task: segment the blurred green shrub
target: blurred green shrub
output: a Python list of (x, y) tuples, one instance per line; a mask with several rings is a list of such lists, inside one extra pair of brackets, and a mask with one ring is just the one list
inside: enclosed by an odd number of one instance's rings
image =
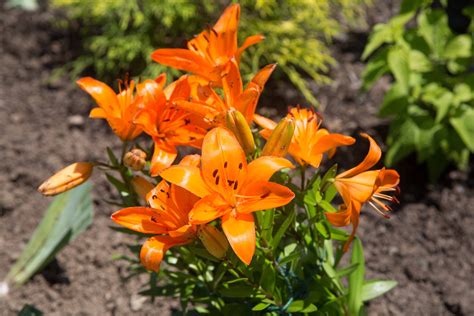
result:
[(184, 45), (186, 38), (196, 34), (209, 18), (211, 13), (217, 11), (217, 4), (213, 1), (171, 0), (164, 1), (142, 0), (49, 0), (53, 7), (66, 9), (67, 18), (58, 22), (61, 26), (77, 28), (82, 39), (82, 54), (71, 63), (59, 70), (68, 72), (73, 78), (78, 77), (84, 70), (89, 69), (93, 70), (96, 76), (102, 80), (111, 82), (125, 75), (153, 77), (162, 72), (167, 72), (172, 75), (171, 70), (151, 61), (150, 53), (160, 46), (167, 46)]
[[(152, 51), (161, 47), (179, 47), (184, 46), (185, 41), (205, 28), (208, 21), (215, 20), (229, 1), (197, 0), (165, 0), (161, 1), (143, 0), (50, 0), (53, 7), (66, 9), (67, 19), (60, 22), (64, 25), (78, 25), (83, 41), (83, 54), (62, 70), (76, 77), (86, 69), (92, 68), (100, 79), (111, 81), (127, 72), (132, 76), (153, 76), (165, 71), (171, 74), (170, 70), (152, 62), (149, 56)], [(239, 35), (243, 38), (249, 35), (261, 33), (266, 35), (266, 40), (255, 47), (251, 53), (244, 54), (242, 63), (243, 71), (254, 72), (264, 64), (277, 62), (283, 71), (310, 103), (317, 104), (307, 85), (305, 78), (309, 76), (319, 83), (328, 83), (329, 79), (324, 73), (334, 61), (327, 46), (335, 35), (343, 29), (343, 25), (337, 19), (344, 19), (348, 25), (361, 23), (364, 12), (364, 4), (369, 4), (372, 0), (242, 0), (241, 31)]]
[(387, 73), (393, 75), (394, 81), (384, 98), (380, 111), (380, 116), (392, 118), (387, 141), (389, 148), (386, 158), (386, 164), (392, 165), (413, 152), (417, 153), (418, 161), (427, 163), (431, 179), (435, 180), (450, 163), (454, 163), (461, 169), (467, 167), (470, 154), (474, 152), (474, 80), (473, 63), (474, 53), (473, 38), (472, 7), (464, 9), (465, 18), (471, 17), (471, 25), (460, 34), (455, 34), (448, 26), (447, 1), (443, 1), (444, 5), (434, 5), (432, 0), (404, 0), (401, 6), (400, 14), (392, 18), (388, 23), (375, 26), (362, 56), (370, 59), (363, 75), (364, 87), (368, 88), (383, 75)]

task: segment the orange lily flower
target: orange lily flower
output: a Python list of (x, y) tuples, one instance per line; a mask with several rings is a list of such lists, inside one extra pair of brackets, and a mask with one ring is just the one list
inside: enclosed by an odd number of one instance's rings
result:
[(276, 67), (276, 64), (270, 64), (261, 69), (253, 78), (243, 90), (243, 84), (237, 62), (233, 59), (226, 65), (222, 80), (224, 100), (214, 91), (210, 85), (204, 85), (198, 80), (193, 80), (193, 101), (183, 100), (176, 103), (179, 107), (202, 117), (210, 124), (216, 126), (224, 126), (226, 112), (232, 109), (236, 110), (242, 113), (249, 124), (252, 122), (258, 101), (261, 94), (268, 79)]
[[(308, 109), (296, 107), (290, 109), (288, 116), (293, 117), (295, 122), (295, 128), (292, 140), (288, 151), (293, 158), (302, 166), (309, 164), (317, 169), (321, 162), (324, 153), (328, 152), (330, 158), (335, 152), (336, 147), (342, 146), (351, 145), (355, 142), (354, 138), (340, 134), (330, 134), (325, 128), (319, 128), (322, 122), (315, 112)], [(257, 124), (264, 128), (260, 133), (265, 139), (269, 138), (273, 130), (277, 124), (271, 120), (256, 114), (254, 119)]]
[(344, 251), (347, 251), (349, 246), (354, 238), (359, 222), (360, 213), (362, 205), (367, 202), (381, 215), (388, 219), (390, 217), (385, 213), (392, 209), (381, 201), (399, 202), (396, 198), (385, 193), (398, 191), (399, 175), (396, 171), (392, 169), (368, 170), (376, 164), (381, 158), (381, 149), (369, 135), (362, 133), (361, 136), (368, 139), (370, 143), (369, 151), (366, 157), (359, 165), (336, 176), (334, 183), (344, 202), (339, 211), (335, 213), (325, 213), (328, 219), (334, 226), (346, 226), (351, 222), (353, 227), (352, 232), (348, 240), (344, 246)]
[(189, 98), (191, 91), (187, 76), (184, 76), (164, 88), (166, 78), (164, 74), (159, 76), (156, 80), (146, 80), (140, 86), (140, 90), (143, 96), (143, 109), (136, 114), (134, 122), (143, 128), (144, 132), (151, 136), (154, 142), (154, 152), (151, 161), (150, 175), (157, 176), (160, 171), (170, 166), (177, 156), (177, 151), (176, 146), (183, 145), (199, 146), (206, 132), (202, 122), (195, 115), (175, 106), (175, 102)]
[(85, 77), (78, 80), (77, 84), (94, 98), (99, 107), (94, 108), (90, 113), (90, 118), (99, 118), (106, 119), (114, 132), (123, 141), (131, 140), (138, 136), (143, 130), (133, 122), (133, 118), (141, 105), (141, 98), (135, 94), (135, 84), (133, 80), (128, 84), (124, 90), (120, 87), (121, 91), (117, 94), (106, 84), (90, 77)]
[(257, 35), (251, 36), (246, 39), (241, 47), (238, 47), (237, 37), (237, 33), (240, 14), (240, 4), (234, 4), (227, 8), (214, 26), (208, 30), (205, 30), (187, 43), (188, 49), (159, 49), (153, 52), (151, 56), (154, 61), (174, 68), (193, 73), (205, 79), (209, 82), (216, 86), (222, 86), (221, 75), (223, 68), (231, 58), (235, 58), (239, 64), (240, 57), (244, 50), (250, 46), (256, 44), (265, 38), (261, 35)]
[[(143, 245), (140, 252), (140, 258), (143, 265), (149, 270), (159, 272), (160, 264), (167, 250), (174, 246), (187, 244), (197, 238), (198, 227), (190, 223), (188, 217), (188, 213), (200, 198), (178, 186), (170, 185), (166, 181), (161, 181), (156, 187), (147, 194), (147, 201), (150, 207), (130, 207), (122, 209), (114, 213), (111, 217), (113, 221), (129, 229), (142, 233), (157, 235), (147, 239)], [(180, 163), (181, 166), (197, 167), (199, 164), (199, 155), (185, 156)]]
[(291, 190), (284, 186), (269, 181), (270, 177), (279, 169), (293, 167), (289, 161), (283, 158), (269, 156), (261, 157), (247, 164), (244, 151), (232, 133), (225, 128), (217, 127), (210, 131), (204, 138), (202, 148), (201, 169), (189, 166), (172, 166), (162, 172), (160, 176), (169, 182), (180, 186), (202, 198), (194, 206), (189, 215), (190, 224), (204, 224), (221, 217), (223, 231), (236, 255), (247, 265), (251, 262), (256, 247), (254, 218), (252, 212), (270, 209), (288, 204), (295, 196)]

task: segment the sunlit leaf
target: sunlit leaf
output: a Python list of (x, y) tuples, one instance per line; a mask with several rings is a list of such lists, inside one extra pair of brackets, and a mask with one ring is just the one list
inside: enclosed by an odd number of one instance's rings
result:
[(7, 275), (6, 280), (13, 283), (20, 285), (26, 282), (32, 276), (47, 265), (69, 242), (73, 240), (92, 223), (93, 215), (93, 208), (91, 194), (90, 194), (92, 185), (88, 182), (56, 197), (46, 211), (41, 222), (40, 222), (22, 253)]
[(397, 284), (397, 282), (396, 281), (388, 280), (372, 280), (367, 282), (363, 285), (362, 290), (361, 297), (363, 301), (368, 301), (382, 295), (387, 292), (394, 288)]
[(349, 310), (351, 315), (359, 315), (362, 305), (363, 301), (362, 296), (362, 291), (364, 282), (365, 268), (365, 262), (362, 244), (358, 238), (356, 238), (353, 243), (352, 249), (351, 264), (353, 265), (357, 264), (357, 268), (350, 274), (348, 279), (349, 283), (349, 289), (348, 300)]

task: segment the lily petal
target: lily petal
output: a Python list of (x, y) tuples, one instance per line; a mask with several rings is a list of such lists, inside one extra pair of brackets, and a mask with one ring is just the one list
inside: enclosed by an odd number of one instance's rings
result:
[[(217, 49), (222, 55), (230, 57), (234, 55), (237, 50), (237, 31), (239, 22), (240, 14), (240, 4), (234, 4), (226, 8), (226, 9), (212, 29), (216, 32), (210, 32), (211, 38), (210, 42), (211, 46), (218, 45), (221, 49)], [(213, 43), (212, 36), (218, 33), (219, 39)]]
[(369, 150), (364, 160), (360, 164), (355, 167), (344, 172), (336, 176), (336, 178), (346, 178), (351, 177), (369, 169), (373, 166), (380, 160), (381, 156), (381, 149), (373, 139), (367, 134), (361, 132), (361, 136), (368, 139), (370, 143)]
[(200, 197), (204, 197), (210, 194), (210, 191), (201, 176), (201, 173), (199, 168), (191, 166), (174, 165), (166, 169), (159, 174), (164, 179), (169, 182), (177, 185)]
[(247, 164), (245, 154), (237, 140), (229, 130), (218, 127), (210, 131), (204, 138), (202, 148), (202, 175), (205, 182), (213, 191), (218, 192), (225, 198), (234, 199), (234, 192), (238, 191), (246, 179), (247, 169)]
[(124, 121), (122, 118), (108, 117), (107, 120), (111, 128), (116, 135), (123, 141), (134, 139), (136, 137), (142, 132), (142, 128), (139, 126), (135, 124), (130, 121)]
[(226, 214), (222, 219), (222, 228), (231, 246), (235, 253), (245, 264), (250, 265), (255, 249), (256, 244), (255, 229), (255, 224), (253, 214), (248, 214), (235, 212)]
[(179, 239), (168, 236), (155, 236), (146, 240), (141, 249), (140, 254), (140, 258), (141, 262), (147, 270), (158, 272), (160, 268), (160, 265), (166, 251), (170, 248), (174, 246), (186, 244), (188, 242), (185, 240)]
[(176, 147), (171, 146), (159, 140), (155, 140), (154, 148), (154, 152), (151, 161), (151, 166), (150, 173), (152, 177), (158, 176), (160, 172), (164, 169), (168, 167), (173, 163), (177, 156), (177, 151)]
[(263, 156), (256, 159), (249, 163), (248, 166), (247, 178), (245, 182), (243, 187), (255, 182), (269, 181), (273, 174), (278, 171), (285, 168), (294, 168), (294, 165), (288, 160), (284, 158), (280, 157), (267, 156)]
[(237, 29), (240, 16), (240, 5), (238, 4), (233, 4), (229, 6), (228, 6), (222, 14), (219, 19), (216, 23), (213, 28), (215, 31), (219, 33), (229, 31), (233, 31)]
[(239, 200), (238, 211), (244, 213), (248, 213), (262, 210), (266, 210), (282, 206), (287, 204), (296, 196), (288, 187), (272, 182), (260, 181), (262, 182), (254, 182), (246, 187), (244, 191), (241, 192), (242, 196)]
[(336, 178), (335, 183), (334, 183), (338, 191), (342, 196), (347, 206), (352, 200), (356, 200), (362, 203), (366, 202), (372, 196), (375, 184), (379, 174), (381, 170), (372, 170), (370, 171), (363, 172), (350, 178)]
[(111, 219), (115, 222), (131, 230), (147, 234), (160, 234), (168, 232), (167, 225), (170, 221), (162, 221), (157, 220), (162, 217), (159, 215), (158, 211), (151, 208), (143, 207), (128, 207), (120, 210), (112, 214)]
[(210, 73), (213, 72), (213, 67), (203, 58), (197, 54), (192, 51), (185, 49), (159, 49), (152, 52), (151, 58), (155, 61), (161, 64), (185, 71), (188, 71), (199, 75), (203, 74), (204, 78), (206, 73)]
[(237, 101), (234, 105), (235, 109), (242, 113), (246, 119), (247, 123), (250, 125), (254, 117), (255, 113), (256, 106), (259, 98), (260, 93), (258, 89), (254, 87), (250, 87), (250, 83), (242, 94), (238, 97)]
[(265, 38), (265, 36), (258, 34), (259, 35), (255, 35), (247, 37), (241, 47), (240, 46), (236, 54), (237, 61), (239, 61), (242, 53), (249, 47), (258, 43), (264, 40)]
[(264, 87), (269, 78), (273, 72), (276, 68), (277, 64), (269, 64), (264, 67), (253, 77), (252, 82), (253, 83), (257, 84), (262, 91)]
[(160, 181), (156, 187), (151, 190), (151, 191), (147, 193), (146, 198), (147, 203), (153, 208), (156, 209), (165, 209), (167, 205), (168, 196), (170, 188), (169, 184), (165, 181)]
[(181, 99), (185, 100), (189, 99), (189, 97), (191, 93), (191, 89), (190, 85), (188, 81), (188, 77), (187, 75), (183, 75), (177, 80), (170, 84), (164, 89), (164, 93), (167, 99), (175, 101)]
[(224, 93), (225, 101), (229, 106), (234, 107), (238, 100), (240, 95), (243, 91), (243, 87), (241, 78), (239, 68), (235, 60), (230, 60), (227, 64), (225, 69), (226, 73), (222, 80), (223, 84), (223, 89)]
[(230, 211), (230, 206), (222, 198), (219, 194), (213, 194), (205, 197), (198, 201), (190, 212), (189, 215), (189, 222), (194, 225), (205, 224), (210, 222), (222, 216), (226, 213)]
[(318, 141), (316, 146), (313, 147), (311, 154), (314, 155), (325, 153), (331, 149), (341, 146), (351, 145), (355, 143), (355, 139), (349, 136), (344, 135), (340, 134), (329, 134), (320, 137)]
[(104, 83), (94, 79), (90, 77), (85, 77), (80, 79), (76, 82), (80, 87), (82, 89), (91, 95), (99, 106), (105, 110), (109, 115), (118, 116), (120, 113), (120, 108), (117, 96), (115, 92), (109, 86)]
[(271, 131), (272, 130), (276, 127), (277, 123), (263, 116), (256, 114), (254, 116), (254, 120), (257, 124), (258, 125), (266, 130), (266, 129), (270, 130), (269, 135)]
[(105, 110), (103, 108), (97, 107), (92, 109), (89, 115), (89, 117), (94, 118), (98, 118), (105, 119), (107, 118), (107, 114)]
[(398, 185), (399, 183), (400, 177), (397, 171), (393, 169), (387, 169), (383, 168), (380, 172), (377, 179), (376, 184), (377, 187), (388, 187), (392, 188)]
[(326, 217), (331, 224), (337, 227), (341, 227), (349, 225), (351, 221), (351, 214), (350, 209), (346, 208), (347, 209), (341, 209), (345, 206), (341, 206), (339, 211), (337, 212), (332, 213), (328, 212), (325, 213)]

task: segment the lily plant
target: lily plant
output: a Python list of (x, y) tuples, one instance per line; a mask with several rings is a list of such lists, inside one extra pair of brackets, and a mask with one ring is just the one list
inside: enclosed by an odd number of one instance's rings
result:
[[(396, 171), (382, 167), (371, 170), (381, 159), (381, 149), (372, 137), (364, 133), (358, 138), (330, 132), (323, 126), (322, 115), (311, 108), (295, 106), (278, 122), (255, 113), (260, 96), (276, 65), (267, 65), (244, 87), (239, 67), (240, 56), (246, 48), (263, 40), (263, 35), (250, 36), (239, 48), (236, 40), (241, 7), (236, 3), (227, 8), (216, 24), (189, 41), (186, 48), (161, 48), (152, 53), (153, 61), (188, 72), (167, 85), (165, 75), (139, 82), (124, 82), (117, 94), (112, 88), (88, 76), (78, 81), (79, 86), (92, 96), (98, 106), (91, 111), (90, 117), (105, 119), (123, 144), (120, 155), (108, 149), (108, 161), (78, 162), (60, 171), (40, 186), (39, 191), (46, 195), (59, 194), (88, 180), (94, 168), (105, 172), (108, 180), (118, 191), (118, 201), (108, 201), (117, 208), (110, 218), (120, 226), (113, 228), (130, 235), (131, 253), (118, 256), (130, 264), (130, 276), (146, 272), (150, 277), (140, 294), (149, 296), (169, 296), (179, 298), (183, 311), (194, 310), (201, 313), (234, 314), (265, 313), (271, 315), (294, 313), (325, 315), (359, 315), (365, 301), (382, 294), (394, 286), (392, 281), (366, 280), (362, 245), (356, 235), (364, 205), (368, 205), (385, 218), (389, 218), (390, 202), (397, 202), (399, 176)], [(354, 168), (341, 172), (337, 165), (329, 163), (339, 147), (355, 145), (358, 139), (368, 139), (370, 147), (366, 158)], [(350, 260), (340, 260), (352, 248)], [(349, 231), (338, 228), (350, 225), (353, 229)]]

